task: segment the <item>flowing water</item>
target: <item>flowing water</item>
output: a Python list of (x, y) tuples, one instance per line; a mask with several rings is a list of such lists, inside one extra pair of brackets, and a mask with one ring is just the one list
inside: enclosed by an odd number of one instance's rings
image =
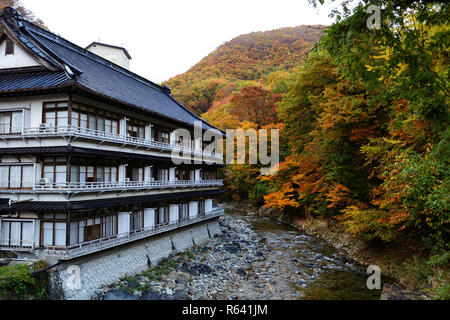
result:
[(265, 251), (264, 260), (252, 262), (251, 271), (258, 272), (265, 275), (267, 270), (274, 272), (269, 266), (276, 267), (273, 283), (283, 286), (285, 291), (290, 290), (290, 299), (349, 299), (368, 300), (380, 298), (380, 290), (367, 290), (367, 276), (366, 269), (347, 258), (345, 254), (322, 240), (307, 235), (292, 227), (262, 217), (233, 212), (227, 212), (231, 217), (245, 221), (258, 236), (261, 248)]

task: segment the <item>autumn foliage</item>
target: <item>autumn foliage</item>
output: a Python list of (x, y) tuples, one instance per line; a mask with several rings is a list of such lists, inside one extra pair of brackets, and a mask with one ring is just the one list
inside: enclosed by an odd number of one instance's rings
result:
[(410, 237), (421, 241), (444, 257), (449, 256), (450, 222), (449, 203), (450, 187), (449, 172), (450, 146), (448, 73), (449, 75), (449, 4), (431, 1), (427, 6), (410, 0), (398, 6), (392, 1), (382, 0), (384, 20), (380, 30), (371, 30), (366, 27), (367, 13), (363, 3), (358, 2), (353, 9), (336, 13), (340, 18), (324, 32), (311, 32), (316, 28), (301, 27), (241, 36), (222, 46), (185, 74), (169, 80), (179, 98), (203, 115), (206, 120), (223, 129), (243, 126), (259, 128), (271, 124), (281, 128), (281, 161), (278, 173), (271, 176), (260, 176), (258, 166), (248, 165), (227, 166), (224, 173), (230, 198), (237, 200), (249, 200), (256, 204), (295, 212), (301, 215), (335, 217), (353, 234), (364, 239), (393, 242)]

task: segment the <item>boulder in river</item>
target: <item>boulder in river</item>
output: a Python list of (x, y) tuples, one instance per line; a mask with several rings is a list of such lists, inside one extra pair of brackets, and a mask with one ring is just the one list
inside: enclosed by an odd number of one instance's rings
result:
[(200, 263), (196, 263), (184, 262), (181, 267), (180, 270), (186, 273), (188, 273), (197, 276), (201, 274), (209, 274), (214, 273), (214, 269), (212, 268), (208, 265)]
[(392, 284), (386, 283), (383, 287), (381, 295), (380, 300), (428, 300), (432, 298), (426, 294), (421, 294), (417, 292), (413, 292), (407, 291), (396, 285)]
[(103, 300), (139, 300), (139, 297), (136, 296), (123, 291), (118, 289), (113, 289), (106, 292), (106, 293), (103, 298)]
[(241, 247), (239, 243), (235, 242), (231, 244), (228, 244), (224, 245), (224, 250), (232, 254), (235, 254), (241, 251)]

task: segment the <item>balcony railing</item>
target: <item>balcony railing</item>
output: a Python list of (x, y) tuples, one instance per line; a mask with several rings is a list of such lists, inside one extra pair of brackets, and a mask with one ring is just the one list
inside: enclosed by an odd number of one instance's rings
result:
[(28, 138), (51, 137), (59, 136), (64, 137), (72, 137), (92, 139), (102, 142), (107, 142), (120, 144), (123, 146), (128, 145), (150, 149), (154, 149), (164, 151), (177, 151), (184, 154), (188, 154), (201, 157), (201, 156), (214, 159), (222, 159), (223, 155), (220, 153), (198, 151), (193, 148), (146, 139), (112, 133), (91, 129), (72, 126), (46, 126), (44, 125), (38, 128), (24, 128), (21, 133), (0, 133), (0, 138), (4, 139), (9, 138), (25, 137)]
[(7, 239), (1, 239), (0, 242), (0, 247), (1, 249), (5, 249), (17, 251), (27, 251), (34, 250), (35, 246), (35, 242), (32, 240), (27, 240)]
[[(0, 183), (0, 193), (15, 192), (51, 192), (49, 193), (58, 192), (72, 193), (87, 192), (100, 192), (117, 191), (140, 190), (187, 188), (210, 187), (218, 187), (223, 185), (223, 180), (202, 180), (198, 181), (190, 180), (179, 180), (169, 181), (154, 180), (150, 181), (108, 182), (58, 182), (44, 181), (36, 183), (24, 183), (22, 184), (30, 187), (19, 188), (7, 187), (9, 182)], [(14, 181), (15, 185), (20, 186), (20, 182)]]
[(114, 235), (79, 244), (65, 248), (51, 247), (46, 247), (45, 251), (48, 256), (56, 257), (59, 259), (73, 259), (78, 257), (114, 247), (123, 244), (166, 232), (202, 221), (213, 219), (224, 215), (224, 211), (223, 207), (220, 206), (213, 208), (213, 210), (205, 215), (164, 224), (157, 225), (152, 227), (142, 229)]

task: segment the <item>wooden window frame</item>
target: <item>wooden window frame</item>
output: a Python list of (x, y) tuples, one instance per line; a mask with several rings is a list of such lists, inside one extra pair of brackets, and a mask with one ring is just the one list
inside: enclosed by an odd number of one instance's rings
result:
[[(111, 120), (111, 130), (113, 127), (112, 123), (116, 121), (116, 132), (110, 132), (106, 131), (106, 122), (105, 124), (105, 128), (103, 132), (115, 134), (119, 134), (120, 128), (120, 116), (116, 113), (96, 108), (90, 105), (83, 104), (74, 102), (75, 106), (72, 106), (71, 112), (78, 112), (78, 124), (70, 123), (74, 126), (80, 128), (81, 123), (81, 119), (80, 114), (83, 114), (87, 116), (86, 123), (86, 128), (89, 129), (98, 131), (98, 120), (100, 116), (105, 120)], [(91, 117), (95, 117), (95, 127), (93, 128), (90, 127)], [(106, 115), (108, 113), (114, 116), (111, 117)], [(84, 107), (89, 110), (83, 110), (82, 107)], [(69, 118), (72, 120), (72, 113)]]
[[(12, 242), (11, 235), (11, 223), (16, 222), (21, 224), (20, 227), (20, 243), (19, 248), (26, 248), (28, 247), (24, 247), (22, 243), (23, 239), (23, 223), (32, 223), (34, 226), (35, 221), (32, 219), (27, 219), (19, 218), (7, 219), (9, 218), (0, 220), (0, 231), (2, 228), (1, 223), (6, 222), (10, 223), (9, 224), (9, 228), (8, 233), (9, 234), (8, 243), (7, 247), (12, 248), (17, 248), (17, 246), (11, 246), (11, 240)], [(33, 232), (33, 243), (35, 240), (35, 235)]]
[(10, 39), (6, 39), (5, 48), (5, 56), (12, 55), (16, 54), (15, 53), (15, 42)]
[[(46, 112), (54, 112), (55, 114), (55, 127), (58, 127), (58, 115), (58, 111), (67, 111), (67, 123), (69, 126), (71, 122), (70, 101), (68, 100), (62, 100), (58, 101), (49, 101), (43, 102), (42, 117), (42, 123), (46, 124), (47, 122)], [(67, 107), (58, 107), (57, 104), (67, 103)], [(49, 107), (47, 106), (52, 104), (56, 105), (54, 106), (56, 107)]]
[(68, 178), (68, 174), (70, 174), (70, 164), (66, 162), (57, 162), (55, 157), (55, 161), (53, 162), (44, 162), (42, 163), (41, 174), (41, 178), (43, 179), (45, 178), (44, 173), (45, 175), (45, 167), (48, 166), (53, 166), (53, 179), (52, 183), (56, 183), (56, 173), (57, 175), (56, 168), (58, 166), (66, 166), (66, 183), (69, 182), (67, 176)]
[[(6, 110), (4, 111), (0, 111), (0, 113), (5, 114), (9, 114), (9, 124), (10, 122), (9, 129), (9, 133), (3, 133), (5, 134), (14, 135), (18, 135), (22, 134), (23, 127), (23, 121), (25, 116), (23, 110), (6, 111)], [(13, 114), (16, 113), (20, 113), (22, 114), (22, 118), (21, 129), (19, 132), (12, 132), (13, 126)]]
[[(23, 179), (23, 167), (26, 166), (34, 166), (30, 164), (16, 163), (18, 164), (7, 164), (0, 166), (3, 167), (8, 167), (8, 187), (0, 187), (0, 190), (31, 190), (34, 188), (32, 187), (25, 187), (23, 186), (24, 182)], [(19, 167), (19, 165), (21, 169), (20, 174), (20, 187), (16, 188), (11, 188), (11, 167)]]

